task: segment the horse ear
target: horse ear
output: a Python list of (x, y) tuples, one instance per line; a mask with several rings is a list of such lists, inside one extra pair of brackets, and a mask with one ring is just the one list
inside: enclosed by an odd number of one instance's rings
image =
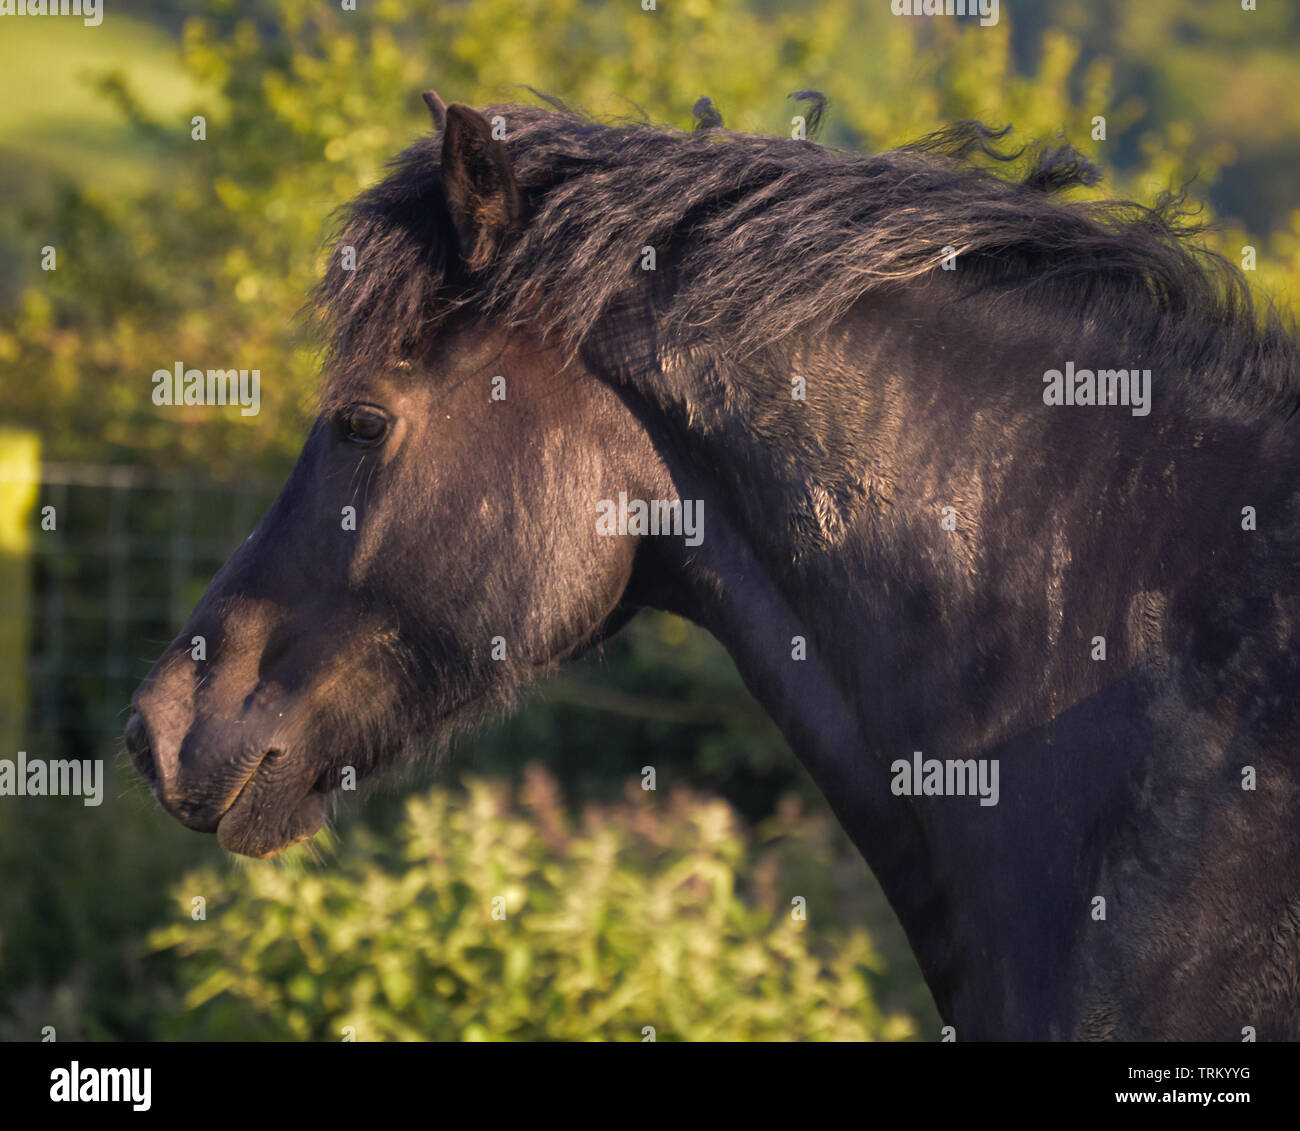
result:
[(422, 98), (431, 114), (434, 130), (439, 131), (444, 128), (446, 120), (446, 107), (442, 100), (434, 90), (422, 92)]
[(447, 206), (458, 237), (462, 256), (472, 271), (481, 270), (489, 264), (511, 234), (518, 228), (522, 215), (522, 199), (504, 143), (493, 137), (490, 122), (470, 107), (456, 103), (447, 108), (443, 135), (441, 163), (443, 187)]

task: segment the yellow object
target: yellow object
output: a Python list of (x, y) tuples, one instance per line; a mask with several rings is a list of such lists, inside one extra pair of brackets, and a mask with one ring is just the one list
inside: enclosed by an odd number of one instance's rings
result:
[(40, 444), (37, 434), (9, 429), (0, 429), (0, 756), (12, 756), (19, 742), (27, 704), (27, 664), (29, 640), (31, 569), (31, 550), (35, 519), (33, 513), (38, 496), (40, 481)]

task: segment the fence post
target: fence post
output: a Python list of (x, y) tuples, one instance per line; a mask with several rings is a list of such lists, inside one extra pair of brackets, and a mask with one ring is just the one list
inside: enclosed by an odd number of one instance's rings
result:
[(31, 568), (34, 510), (40, 482), (40, 446), (36, 433), (0, 428), (0, 757), (13, 757), (25, 726), (29, 645)]

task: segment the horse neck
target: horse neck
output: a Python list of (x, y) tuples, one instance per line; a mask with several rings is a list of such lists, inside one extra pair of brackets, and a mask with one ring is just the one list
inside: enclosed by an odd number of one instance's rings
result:
[[(1256, 648), (1243, 625), (1277, 628), (1272, 612), (1300, 625), (1293, 571), (1297, 530), (1295, 429), (1203, 416), (1168, 388), (1148, 424), (1119, 407), (1046, 408), (1041, 374), (1074, 355), (1071, 345), (980, 341), (980, 328), (926, 324), (922, 312), (883, 308), (791, 358), (815, 396), (833, 395), (807, 451), (835, 453), (865, 488), (855, 499), (843, 480), (804, 484), (817, 529), (790, 512), (797, 458), (755, 446), (753, 402), (735, 401), (749, 419), (715, 420), (696, 458), (676, 468), (680, 488), (708, 501), (705, 544), (678, 563), (676, 608), (707, 626), (728, 649), (751, 690), (777, 722), (880, 880), (906, 929), (943, 1015), (973, 1030), (1065, 1038), (1094, 1024), (1128, 955), (1081, 945), (1093, 893), (1110, 894), (1112, 906), (1165, 897), (1159, 876), (1121, 890), (1108, 885), (1141, 850), (1146, 829), (1160, 828), (1162, 869), (1171, 884), (1191, 866), (1212, 813), (1194, 796), (1270, 738), (1297, 737), (1293, 711), (1273, 720), (1271, 733), (1247, 740), (1235, 729), (1241, 708), (1268, 671), (1297, 660), (1293, 633)], [(966, 798), (898, 796), (891, 789), (891, 764), (916, 752), (938, 759), (983, 759), (1000, 763), (1003, 795), (995, 809)], [(1274, 516), (1271, 530), (1242, 531), (1242, 506)], [(1058, 999), (1068, 970), (1071, 1002)], [(1239, 676), (1225, 691), (1225, 664)], [(1283, 845), (1281, 813), (1272, 829)]]

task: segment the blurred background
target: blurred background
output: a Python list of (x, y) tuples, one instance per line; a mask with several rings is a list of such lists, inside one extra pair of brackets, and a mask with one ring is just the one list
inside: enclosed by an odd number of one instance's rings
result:
[[(521, 714), (463, 742), (452, 764), (343, 800), (332, 831), (272, 862), (237, 861), (160, 813), (124, 758), (120, 732), (132, 690), (277, 491), (307, 433), (319, 361), (300, 307), (323, 267), (330, 217), (429, 124), (418, 92), (433, 85), (449, 103), (528, 100), (525, 83), (603, 117), (636, 114), (686, 128), (698, 97), (711, 96), (731, 129), (788, 134), (792, 91), (817, 88), (832, 99), (822, 141), (873, 152), (963, 117), (1014, 126), (1017, 141), (1065, 137), (1108, 169), (1094, 195), (1152, 201), (1161, 189), (1186, 184), (1215, 226), (1205, 241), (1241, 264), (1254, 248), (1252, 282), (1286, 306), (1300, 291), (1300, 216), (1293, 185), (1300, 158), (1300, 8), (1175, 0), (1003, 3), (997, 27), (962, 19), (893, 17), (888, 0), (811, 0), (792, 11), (775, 0), (669, 0), (650, 13), (633, 0), (362, 1), (359, 13), (291, 0), (114, 3), (96, 29), (74, 18), (8, 18), (0, 29), (0, 688), (0, 758), (104, 758), (108, 779), (101, 807), (73, 798), (0, 797), (0, 1039), (206, 1039), (506, 1039), (676, 1039), (938, 1039), (940, 1022), (884, 898), (799, 765), (711, 638), (674, 617), (643, 615), (605, 649), (544, 688)], [(176, 362), (261, 369), (262, 412), (153, 407), (151, 374)], [(642, 766), (656, 767), (657, 790), (641, 790)], [(207, 140), (192, 139), (193, 116), (204, 116)]]

